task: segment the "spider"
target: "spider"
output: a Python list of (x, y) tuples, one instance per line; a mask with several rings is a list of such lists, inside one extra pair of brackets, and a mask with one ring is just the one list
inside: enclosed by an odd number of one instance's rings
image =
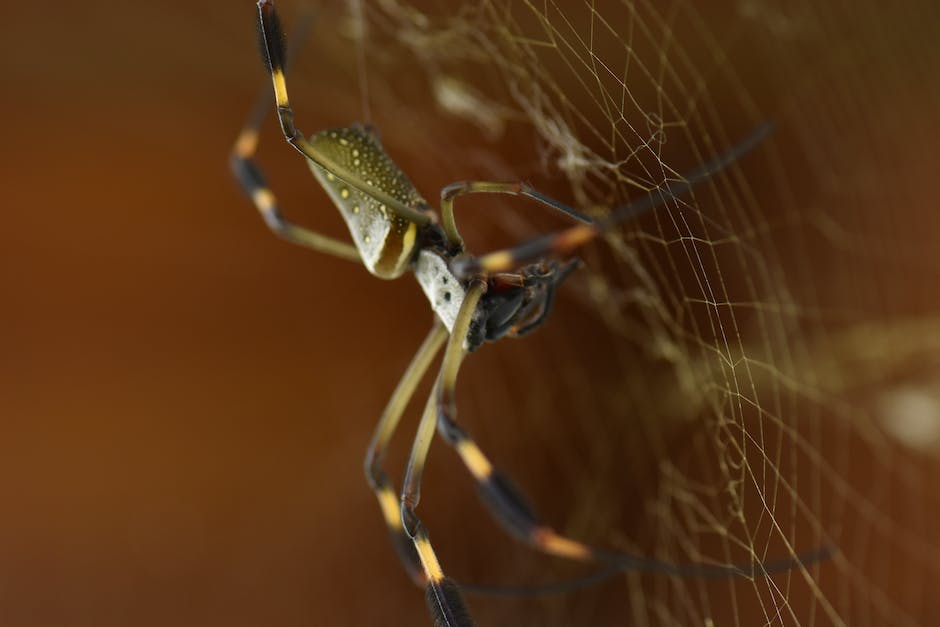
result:
[[(347, 223), (354, 245), (327, 237), (285, 221), (254, 159), (263, 112), (269, 105), (265, 99), (237, 138), (231, 157), (232, 170), (272, 231), (292, 243), (359, 263), (378, 278), (395, 279), (411, 270), (426, 295), (436, 320), (396, 387), (379, 420), (365, 458), (365, 474), (379, 504), (396, 552), (412, 579), (425, 589), (429, 612), (438, 626), (461, 627), (473, 624), (457, 583), (445, 576), (417, 511), (425, 461), (435, 431), (454, 449), (477, 484), (484, 505), (510, 535), (544, 553), (569, 559), (603, 564), (616, 571), (643, 570), (682, 576), (764, 576), (822, 558), (826, 551), (779, 562), (747, 566), (696, 564), (676, 565), (642, 557), (602, 550), (560, 534), (539, 519), (512, 482), (499, 471), (456, 420), (455, 387), (463, 357), (488, 342), (525, 335), (542, 325), (550, 314), (556, 289), (580, 264), (579, 259), (557, 260), (631, 218), (682, 195), (755, 148), (772, 130), (770, 123), (761, 126), (733, 148), (685, 175), (681, 182), (670, 182), (597, 221), (523, 183), (467, 181), (450, 184), (441, 190), (440, 219), (386, 152), (372, 129), (359, 125), (322, 130), (308, 139), (295, 126), (284, 71), (285, 43), (272, 0), (257, 2), (263, 57), (272, 81), (278, 119), (287, 142), (298, 150)], [(561, 231), (478, 257), (467, 252), (454, 220), (454, 200), (463, 195), (492, 193), (523, 195), (581, 222)], [(444, 356), (414, 439), (399, 498), (381, 464), (389, 442), (415, 390), (445, 342)]]

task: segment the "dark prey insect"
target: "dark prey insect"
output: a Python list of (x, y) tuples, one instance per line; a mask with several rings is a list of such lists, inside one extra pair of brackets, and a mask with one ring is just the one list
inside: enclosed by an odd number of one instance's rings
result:
[[(451, 627), (473, 624), (456, 583), (444, 574), (417, 512), (424, 464), (435, 430), (453, 448), (477, 483), (483, 501), (491, 514), (512, 536), (544, 553), (621, 570), (652, 571), (680, 577), (763, 576), (822, 558), (823, 551), (790, 560), (749, 566), (663, 563), (656, 560), (598, 549), (560, 534), (539, 519), (507, 477), (500, 473), (456, 421), (455, 385), (464, 355), (500, 338), (521, 336), (541, 326), (550, 312), (556, 288), (578, 267), (579, 260), (557, 261), (580, 246), (633, 217), (684, 194), (756, 147), (772, 130), (764, 124), (736, 146), (686, 175), (681, 182), (669, 182), (599, 221), (543, 195), (526, 184), (476, 181), (452, 183), (441, 190), (441, 221), (369, 129), (359, 125), (323, 130), (307, 139), (295, 126), (285, 81), (283, 36), (271, 0), (258, 1), (263, 53), (272, 80), (277, 113), (285, 139), (306, 158), (307, 164), (345, 219), (355, 246), (289, 224), (281, 215), (275, 198), (253, 160), (262, 116), (256, 113), (236, 140), (231, 163), (235, 174), (273, 232), (293, 243), (359, 263), (379, 278), (394, 279), (411, 270), (429, 299), (436, 320), (391, 397), (376, 428), (365, 459), (366, 477), (376, 496), (398, 555), (412, 578), (426, 589), (427, 604), (436, 624)], [(454, 202), (459, 196), (484, 193), (520, 194), (580, 221), (579, 225), (502, 250), (476, 257), (466, 251), (454, 220)], [(416, 388), (445, 342), (444, 357), (413, 442), (400, 499), (382, 467), (386, 447)]]

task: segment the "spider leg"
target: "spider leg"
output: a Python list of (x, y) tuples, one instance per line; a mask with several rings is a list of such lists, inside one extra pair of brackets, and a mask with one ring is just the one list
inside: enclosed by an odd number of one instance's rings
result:
[(504, 336), (519, 337), (527, 334), (542, 325), (550, 314), (553, 306), (556, 288), (569, 276), (582, 265), (582, 260), (575, 258), (558, 267), (554, 267), (549, 275), (537, 277), (528, 277), (522, 274), (515, 274), (503, 273), (488, 276), (492, 284), (494, 277), (498, 277), (506, 284), (524, 287), (527, 281), (536, 281), (543, 286), (543, 291), (539, 292), (528, 302), (516, 311), (503, 323), (491, 328), (488, 324), (486, 331), (486, 341), (493, 342)]
[(524, 322), (514, 322), (512, 326), (505, 331), (512, 337), (521, 337), (533, 331), (544, 323), (550, 314), (554, 303), (554, 298), (558, 283), (554, 281), (547, 286), (545, 290), (540, 296), (529, 303), (520, 313), (519, 320)]
[(382, 468), (382, 464), (388, 444), (419, 382), (424, 376), (447, 336), (447, 332), (440, 320), (436, 322), (413, 358), (389, 400), (376, 427), (364, 461), (366, 477), (379, 502), (390, 537), (400, 559), (412, 579), (421, 586), (427, 584), (412, 540), (405, 531), (402, 524), (399, 499), (390, 480)]
[(277, 235), (290, 242), (313, 250), (356, 262), (360, 262), (361, 258), (355, 246), (295, 225), (282, 217), (275, 196), (268, 186), (263, 175), (254, 158), (259, 139), (259, 130), (264, 114), (267, 110), (269, 98), (266, 90), (244, 128), (240, 133), (233, 147), (230, 159), (230, 165), (234, 175), (243, 189), (252, 200), (268, 227)]
[(441, 211), (442, 225), (448, 238), (452, 243), (463, 247), (463, 241), (456, 226), (453, 207), (456, 197), (476, 193), (500, 193), (527, 196), (549, 207), (562, 212), (582, 222), (591, 223), (592, 219), (585, 214), (535, 190), (532, 186), (524, 182), (459, 181), (448, 185), (441, 190)]
[(257, 4), (259, 11), (259, 23), (264, 59), (272, 80), (277, 113), (282, 131), (287, 141), (307, 158), (349, 185), (385, 204), (401, 217), (420, 226), (427, 225), (431, 219), (428, 214), (410, 208), (380, 188), (373, 185), (368, 185), (355, 174), (324, 154), (311, 144), (294, 124), (294, 114), (288, 98), (284, 68), (286, 54), (284, 40), (278, 16), (274, 9), (273, 0), (259, 0)]
[(401, 498), (401, 521), (405, 531), (412, 540), (426, 578), (426, 598), (429, 609), (439, 627), (465, 627), (473, 624), (456, 583), (445, 576), (430, 542), (428, 533), (415, 511), (419, 503), (423, 471), (436, 426), (439, 401), (439, 390), (453, 387), (460, 364), (465, 354), (464, 342), (469, 333), (470, 325), (481, 297), (486, 290), (486, 283), (480, 280), (473, 280), (468, 290), (455, 320), (446, 348), (438, 379), (431, 393), (419, 424), (408, 463)]
[(652, 572), (675, 576), (704, 578), (753, 577), (765, 577), (780, 572), (802, 567), (827, 558), (834, 553), (834, 548), (826, 546), (792, 558), (743, 565), (694, 563), (674, 564), (640, 556), (600, 549), (561, 534), (542, 521), (519, 490), (509, 478), (495, 467), (462, 427), (456, 421), (455, 385), (457, 377), (442, 377), (437, 390), (439, 395), (437, 421), (437, 431), (448, 444), (454, 448), (477, 484), (481, 500), (494, 518), (509, 534), (543, 553), (577, 561), (607, 564), (624, 571)]
[(458, 276), (465, 277), (480, 273), (502, 272), (550, 254), (563, 255), (570, 252), (636, 216), (656, 208), (689, 192), (697, 185), (707, 180), (756, 148), (772, 131), (774, 125), (767, 123), (759, 127), (744, 139), (724, 153), (684, 175), (680, 181), (669, 181), (635, 201), (615, 209), (604, 219), (597, 220), (590, 224), (582, 224), (562, 230), (556, 233), (537, 237), (514, 247), (493, 252), (477, 257), (461, 257), (454, 260), (450, 269)]
[[(540, 299), (529, 304), (533, 312), (538, 307), (538, 313), (535, 318), (511, 329), (511, 334), (515, 337), (521, 337), (533, 331), (544, 323), (550, 314), (554, 303), (555, 292), (560, 284), (577, 269), (581, 267), (582, 263), (581, 259), (575, 258), (570, 261), (557, 270), (551, 281)], [(519, 320), (525, 320), (529, 318), (530, 312), (523, 312)]]
[[(267, 89), (262, 91), (250, 116), (234, 143), (230, 158), (230, 166), (240, 185), (252, 200), (268, 226), (275, 234), (290, 242), (321, 252), (352, 261), (360, 262), (361, 258), (355, 246), (320, 234), (295, 225), (287, 221), (281, 216), (275, 196), (268, 186), (263, 175), (254, 158), (258, 145), (261, 125), (271, 105), (271, 91)], [(311, 26), (308, 19), (298, 26), (298, 40), (303, 40)]]
[[(413, 581), (420, 586), (426, 586), (427, 580), (413, 541), (406, 532), (402, 523), (399, 499), (390, 480), (381, 467), (388, 444), (418, 384), (426, 373), (447, 336), (447, 332), (441, 323), (437, 321), (414, 356), (389, 400), (375, 429), (364, 463), (366, 477), (379, 503), (392, 543), (401, 562)], [(459, 587), (471, 593), (499, 597), (529, 597), (565, 593), (593, 585), (617, 574), (622, 569), (609, 567), (604, 570), (568, 580), (537, 585), (514, 586), (458, 583)]]
[[(455, 398), (457, 377), (464, 355), (463, 344), (473, 312), (486, 286), (478, 279), (472, 283), (447, 346), (439, 377), (422, 418), (409, 463), (402, 495), (402, 521), (407, 533), (414, 539), (416, 547), (431, 581), (445, 580), (428, 541), (426, 532), (414, 512), (420, 497), (421, 475), (435, 425), (438, 433), (457, 452), (465, 467), (477, 483), (481, 499), (491, 514), (512, 536), (546, 554), (578, 561), (606, 564), (622, 570), (653, 572), (676, 576), (711, 578), (742, 577), (762, 577), (804, 566), (829, 557), (835, 550), (831, 547), (822, 547), (792, 558), (743, 565), (694, 563), (675, 564), (635, 555), (601, 549), (560, 534), (542, 521), (510, 479), (496, 468), (464, 429), (456, 421), (457, 411)], [(518, 334), (525, 333), (541, 323), (550, 308), (554, 288), (577, 268), (580, 262), (575, 259), (560, 268), (555, 276), (546, 278), (549, 282), (543, 297), (530, 302), (536, 318), (513, 331)]]

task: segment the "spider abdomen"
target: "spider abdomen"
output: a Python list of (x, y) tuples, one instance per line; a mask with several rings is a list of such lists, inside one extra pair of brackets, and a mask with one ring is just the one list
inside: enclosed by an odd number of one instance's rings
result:
[(375, 276), (388, 279), (396, 278), (406, 271), (413, 257), (417, 241), (418, 225), (396, 214), (393, 209), (369, 194), (369, 190), (379, 190), (412, 209), (424, 211), (427, 204), (407, 177), (387, 155), (375, 134), (361, 125), (324, 130), (312, 136), (309, 141), (328, 161), (330, 172), (308, 158), (307, 163), (316, 178), (327, 192), (345, 220), (365, 266)]

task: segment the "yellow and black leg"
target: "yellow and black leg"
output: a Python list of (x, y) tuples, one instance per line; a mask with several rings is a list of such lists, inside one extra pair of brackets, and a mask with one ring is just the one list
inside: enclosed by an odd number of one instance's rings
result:
[(454, 244), (463, 247), (463, 241), (456, 226), (453, 206), (457, 196), (481, 193), (499, 193), (526, 196), (585, 223), (592, 223), (591, 218), (583, 213), (535, 190), (530, 184), (520, 182), (460, 181), (448, 185), (441, 190), (441, 203), (442, 225), (449, 240)]
[(380, 187), (368, 184), (317, 149), (294, 124), (294, 113), (289, 101), (285, 75), (285, 65), (286, 53), (285, 42), (278, 15), (275, 10), (273, 0), (259, 0), (257, 4), (259, 12), (259, 25), (261, 37), (261, 46), (266, 67), (271, 77), (276, 105), (276, 110), (282, 131), (287, 141), (304, 156), (326, 171), (386, 205), (401, 217), (423, 227), (431, 221), (428, 214), (408, 207)]
[(353, 245), (325, 236), (295, 225), (285, 220), (280, 213), (275, 195), (269, 188), (261, 171), (254, 160), (259, 140), (259, 131), (264, 118), (270, 106), (270, 90), (264, 90), (247, 123), (240, 133), (233, 147), (230, 162), (231, 168), (239, 183), (252, 200), (268, 226), (277, 235), (290, 242), (321, 252), (352, 261), (362, 262), (358, 252)]
[(612, 210), (608, 216), (588, 224), (580, 224), (552, 234), (538, 237), (511, 248), (496, 251), (477, 257), (463, 257), (455, 259), (451, 268), (456, 275), (466, 277), (482, 273), (490, 274), (509, 271), (524, 264), (552, 254), (560, 256), (568, 254), (602, 234), (627, 221), (676, 199), (690, 192), (693, 188), (717, 174), (756, 148), (773, 131), (773, 124), (766, 123), (753, 130), (748, 136), (725, 152), (685, 174), (678, 181), (668, 181), (635, 201)]
[(497, 470), (478, 446), (456, 422), (455, 389), (459, 360), (449, 360), (446, 355), (441, 378), (435, 390), (438, 396), (437, 409), (437, 431), (457, 452), (465, 467), (476, 481), (481, 499), (491, 514), (512, 536), (546, 554), (577, 561), (602, 563), (624, 571), (644, 571), (684, 577), (714, 578), (766, 576), (804, 566), (826, 558), (833, 553), (831, 547), (818, 548), (806, 554), (774, 561), (746, 565), (693, 563), (673, 564), (630, 554), (599, 549), (560, 534), (540, 520), (525, 498), (506, 475)]
[[(544, 552), (566, 558), (584, 561), (593, 561), (598, 557), (591, 548), (579, 542), (562, 537), (541, 522), (511, 481), (496, 469), (477, 445), (456, 422), (456, 385), (458, 373), (464, 354), (457, 342), (460, 338), (455, 332), (452, 336), (445, 355), (440, 377), (434, 390), (434, 403), (429, 403), (427, 412), (422, 420), (422, 428), (429, 429), (433, 417), (436, 430), (456, 451), (467, 469), (476, 481), (482, 500), (495, 519), (512, 535)], [(419, 431), (419, 439), (425, 437), (429, 440), (431, 436)], [(403, 498), (403, 506), (407, 499), (407, 493)], [(409, 485), (406, 479), (406, 492)]]
[(427, 371), (447, 336), (447, 331), (438, 320), (416, 353), (389, 400), (377, 425), (367, 452), (364, 465), (367, 479), (377, 498), (394, 547), (407, 572), (418, 585), (424, 586), (427, 582), (412, 539), (405, 531), (402, 524), (400, 502), (392, 483), (383, 469), (382, 464), (388, 444), (417, 386)]
[(486, 283), (475, 279), (470, 285), (452, 328), (438, 378), (427, 403), (416, 434), (406, 471), (401, 500), (401, 520), (405, 531), (412, 540), (426, 580), (426, 601), (438, 627), (465, 627), (473, 624), (456, 582), (445, 576), (430, 542), (427, 530), (416, 514), (416, 509), (420, 501), (421, 481), (429, 449), (436, 429), (438, 400), (440, 387), (454, 381), (465, 352), (465, 342), (480, 299), (486, 290)]
[(559, 285), (575, 271), (582, 266), (582, 260), (575, 258), (555, 268), (549, 276), (545, 277), (547, 283), (540, 297), (533, 300), (517, 316), (518, 320), (509, 331), (509, 335), (513, 337), (521, 337), (533, 331), (544, 323), (550, 314), (554, 303), (555, 293)]

